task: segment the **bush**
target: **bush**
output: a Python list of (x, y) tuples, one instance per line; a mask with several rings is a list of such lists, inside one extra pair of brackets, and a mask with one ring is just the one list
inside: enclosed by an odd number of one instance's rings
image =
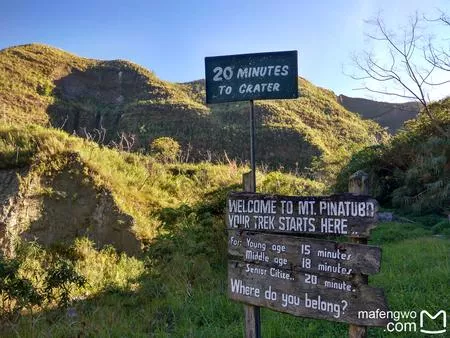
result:
[(160, 137), (153, 140), (150, 145), (150, 153), (159, 160), (165, 163), (172, 163), (176, 161), (180, 153), (180, 147), (179, 143), (175, 140), (169, 137)]
[(278, 171), (274, 171), (276, 172), (271, 172), (265, 176), (259, 186), (260, 190), (265, 193), (274, 193), (284, 195), (301, 195), (305, 196), (310, 195), (316, 195), (324, 193), (326, 186), (322, 183), (305, 178), (287, 174), (284, 174)]
[(48, 300), (55, 300), (59, 306), (66, 307), (70, 304), (70, 294), (72, 285), (79, 287), (85, 286), (86, 279), (75, 271), (73, 264), (69, 261), (65, 259), (59, 259), (49, 267), (45, 281), (45, 295)]
[(19, 314), (22, 309), (36, 305), (40, 305), (43, 299), (43, 298), (33, 286), (29, 280), (21, 277), (19, 273), (20, 263), (17, 259), (6, 259), (0, 255), (0, 318), (6, 319), (10, 319)]
[(6, 258), (0, 255), (0, 319), (16, 320), (21, 311), (25, 309), (31, 310), (36, 306), (43, 308), (49, 305), (52, 306), (66, 307), (70, 304), (71, 298), (71, 292), (74, 286), (79, 288), (85, 285), (86, 279), (77, 272), (71, 261), (48, 253), (34, 243), (23, 244), (18, 249), (18, 255), (13, 258)]
[(38, 84), (36, 89), (37, 93), (43, 96), (51, 96), (53, 92), (55, 86), (51, 83), (45, 82), (46, 83), (42, 83)]

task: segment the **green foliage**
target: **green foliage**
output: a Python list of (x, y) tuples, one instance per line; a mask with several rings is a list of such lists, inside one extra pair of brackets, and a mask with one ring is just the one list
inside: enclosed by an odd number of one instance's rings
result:
[(274, 171), (267, 174), (263, 179), (260, 185), (260, 191), (267, 193), (273, 193), (289, 195), (317, 195), (323, 193), (325, 190), (325, 186), (323, 183), (315, 181), (305, 178), (299, 177), (292, 175), (284, 174), (278, 171)]
[(0, 319), (13, 319), (19, 314), (22, 309), (42, 304), (43, 296), (35, 289), (30, 280), (26, 278), (21, 277), (19, 271), (20, 265), (20, 261), (16, 259), (7, 259), (0, 255)]
[[(363, 170), (369, 173), (372, 195), (382, 202), (400, 208), (405, 211), (417, 214), (431, 212), (449, 212), (450, 200), (450, 138), (437, 134), (430, 121), (425, 114), (421, 113), (417, 119), (409, 121), (403, 130), (386, 145), (367, 148), (355, 154), (344, 170), (338, 175), (338, 182), (335, 187), (337, 191), (346, 191), (348, 177), (357, 170)], [(450, 97), (430, 106), (442, 128), (450, 133)]]
[(153, 140), (150, 145), (150, 153), (156, 158), (160, 161), (164, 163), (172, 163), (176, 161), (180, 154), (181, 149), (179, 143), (171, 137), (160, 137)]
[(0, 257), (0, 322), (7, 321), (7, 326), (1, 326), (0, 333), (3, 337), (3, 330), (9, 327), (14, 327), (22, 318), (18, 315), (30, 316), (36, 321), (34, 314), (41, 313), (39, 317), (54, 308), (58, 309), (58, 318), (61, 318), (70, 304), (71, 308), (67, 311), (74, 311), (74, 298), (84, 298), (89, 295), (93, 295), (106, 290), (116, 290), (122, 292), (136, 289), (136, 281), (144, 271), (144, 263), (135, 258), (129, 257), (124, 254), (118, 254), (114, 248), (108, 247), (101, 250), (96, 250), (91, 241), (84, 238), (76, 241), (72, 247), (61, 247), (55, 246), (50, 249), (45, 249), (35, 243), (22, 242), (17, 249), (17, 256), (13, 258)]
[(51, 83), (48, 82), (44, 83), (38, 84), (37, 89), (38, 94), (45, 96), (51, 96), (54, 88), (54, 85)]
[(74, 294), (80, 296), (92, 295), (105, 290), (112, 289), (117, 289), (126, 291), (132, 289), (137, 280), (144, 272), (144, 263), (136, 258), (127, 256), (125, 253), (119, 253), (111, 246), (106, 246), (100, 250), (96, 249), (92, 241), (86, 238), (78, 238), (71, 248), (74, 258), (75, 270), (86, 279), (86, 283), (81, 287), (74, 291)]
[[(35, 336), (68, 337), (72, 336), (241, 337), (243, 330), (242, 305), (228, 300), (226, 283), (227, 235), (224, 218), (226, 196), (229, 190), (240, 190), (242, 174), (249, 169), (230, 160), (226, 165), (214, 165), (210, 163), (188, 164), (162, 164), (146, 156), (115, 151), (54, 130), (37, 127), (0, 127), (0, 138), (23, 154), (23, 164), (31, 164), (32, 173), (39, 177), (50, 176), (73, 160), (82, 164), (82, 170), (98, 189), (106, 189), (112, 192), (119, 209), (131, 215), (137, 222), (133, 230), (138, 235), (146, 249), (143, 257), (130, 257), (109, 246), (99, 249), (87, 238), (77, 239), (71, 247), (64, 248), (56, 245), (47, 249), (33, 245), (18, 249), (18, 277), (29, 281), (34, 289), (43, 294), (48, 281), (55, 282), (48, 289), (56, 299), (67, 290), (66, 299), (71, 312), (61, 311), (54, 299), (43, 303), (37, 316), (25, 311), (14, 325), (0, 327), (1, 337)], [(373, 242), (383, 245), (383, 262), (381, 274), (371, 277), (371, 285), (385, 288), (391, 309), (429, 309), (431, 305), (441, 307), (448, 303), (448, 293), (444, 281), (448, 274), (448, 240), (429, 236), (445, 234), (448, 229), (442, 218), (427, 217), (410, 224), (392, 222), (380, 225), (373, 233)], [(265, 337), (309, 337), (316, 336), (327, 337), (344, 336), (348, 325), (299, 318), (264, 310), (262, 312)], [(265, 173), (257, 170), (257, 178), (259, 191), (298, 195), (322, 194), (327, 186), (305, 178), (278, 172)], [(372, 336), (383, 336), (382, 329), (369, 329)], [(77, 285), (77, 275), (86, 280), (85, 285)], [(16, 162), (13, 158), (8, 164), (9, 168), (16, 168)], [(379, 157), (376, 149), (373, 159)], [(27, 176), (21, 182), (26, 184)]]
[[(161, 210), (158, 217), (161, 221), (160, 229), (161, 233), (151, 245), (147, 247), (147, 254), (154, 263), (158, 262), (166, 267), (168, 262), (182, 260), (190, 262), (189, 272), (184, 272), (188, 275), (187, 279), (191, 283), (195, 280), (208, 277), (207, 270), (210, 266), (223, 266), (226, 255), (226, 236), (225, 225), (223, 219), (223, 214), (226, 202), (226, 195), (230, 188), (216, 191), (208, 195), (206, 201), (193, 207), (185, 205), (183, 205), (178, 208), (165, 208)], [(196, 264), (197, 259), (201, 259), (201, 265)], [(195, 271), (202, 266), (206, 270)]]
[[(376, 146), (371, 146), (359, 151), (354, 154), (349, 162), (338, 175), (335, 186), (335, 190), (339, 192), (348, 192), (348, 180), (351, 175), (359, 170), (362, 170), (368, 173), (373, 173), (373, 168), (375, 167), (381, 171), (381, 168), (377, 167), (377, 164), (381, 159), (382, 154), (386, 151), (386, 145), (374, 145)], [(393, 182), (384, 181), (384, 180), (375, 185), (371, 183), (372, 190), (371, 194), (377, 197), (377, 199), (383, 198), (386, 187), (383, 186)]]
[(54, 300), (59, 306), (66, 307), (70, 304), (71, 298), (70, 299), (71, 287), (74, 286), (80, 288), (84, 286), (87, 279), (76, 272), (73, 263), (66, 259), (57, 259), (51, 266), (46, 269), (47, 274), (44, 281), (45, 286), (44, 290), (48, 299)]
[(423, 211), (440, 211), (445, 210), (450, 211), (449, 207), (450, 203), (450, 168), (447, 167), (450, 162), (450, 138), (445, 139), (434, 136), (429, 138), (425, 142), (418, 145), (416, 155), (411, 162), (409, 166), (405, 171), (400, 170), (394, 171), (394, 177), (399, 181), (403, 183), (403, 185), (392, 191), (392, 201), (394, 206), (401, 207), (414, 212), (419, 213)]
[[(69, 305), (71, 300), (70, 295), (73, 286), (80, 287), (84, 286), (86, 279), (75, 271), (75, 268), (69, 260), (50, 255), (34, 244), (23, 244), (18, 256), (13, 258), (6, 258), (0, 255), (0, 318), (5, 318), (14, 319), (24, 309), (32, 310), (32, 308), (37, 306), (41, 307), (47, 304), (65, 307)], [(36, 257), (36, 252), (45, 257)]]

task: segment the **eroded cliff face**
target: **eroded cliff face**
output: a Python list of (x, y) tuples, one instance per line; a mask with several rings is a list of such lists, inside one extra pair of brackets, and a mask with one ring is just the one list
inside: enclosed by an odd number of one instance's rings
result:
[(60, 245), (71, 245), (77, 237), (89, 237), (99, 248), (109, 244), (113, 246), (118, 250), (132, 255), (140, 253), (140, 243), (133, 232), (132, 228), (134, 221), (132, 217), (122, 212), (116, 204), (113, 197), (109, 191), (103, 187), (97, 187), (88, 174), (87, 170), (79, 160), (73, 158), (60, 170), (49, 174), (41, 175), (29, 169), (0, 171), (0, 230), (0, 249), (7, 255), (14, 255), (14, 242), (19, 238), (30, 241), (34, 240), (38, 243), (45, 246)]
[(8, 256), (13, 254), (13, 242), (17, 235), (19, 216), (18, 208), (20, 201), (19, 189), (20, 185), (19, 177), (24, 175), (27, 171), (11, 170), (0, 170), (0, 244), (0, 248), (3, 253)]

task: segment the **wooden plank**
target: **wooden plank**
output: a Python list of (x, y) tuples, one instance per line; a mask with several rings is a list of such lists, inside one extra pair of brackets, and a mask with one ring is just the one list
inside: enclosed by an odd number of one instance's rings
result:
[(245, 338), (261, 338), (261, 331), (260, 308), (256, 306), (253, 306), (248, 304), (244, 304), (245, 329)]
[(316, 284), (303, 273), (275, 268), (265, 273), (260, 272), (265, 268), (258, 265), (236, 261), (229, 261), (228, 268), (228, 292), (231, 299), (258, 306), (269, 308), (276, 311), (287, 313), (297, 316), (370, 326), (385, 326), (389, 320), (378, 318), (370, 318), (370, 311), (387, 311), (386, 301), (382, 289), (375, 288), (364, 285), (359, 286), (350, 290), (341, 290), (325, 286), (325, 279), (319, 278)]
[[(261, 338), (261, 330), (260, 309), (259, 307), (250, 305), (248, 304), (244, 304), (245, 330), (245, 338)], [(251, 171), (243, 174), (243, 185), (244, 191), (251, 192), (256, 192), (254, 171)], [(253, 160), (255, 158), (252, 156)]]
[(237, 230), (228, 230), (228, 253), (233, 259), (263, 265), (269, 267), (279, 267), (291, 270), (348, 277), (352, 274), (361, 273), (370, 275), (378, 273), (380, 269), (381, 253), (381, 248), (374, 246), (362, 245), (309, 238), (296, 237), (289, 235), (270, 234)]
[(366, 196), (358, 196), (350, 194), (344, 194), (328, 196), (312, 196), (306, 197), (259, 194), (246, 192), (233, 192), (228, 195), (227, 206), (226, 222), (229, 229), (238, 229), (274, 233), (309, 234), (314, 234), (324, 236), (339, 236), (368, 237), (371, 229), (375, 227), (377, 216), (378, 204), (376, 200)]

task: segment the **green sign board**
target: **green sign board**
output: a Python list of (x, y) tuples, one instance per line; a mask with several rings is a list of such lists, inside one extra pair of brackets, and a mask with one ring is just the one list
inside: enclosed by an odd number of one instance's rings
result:
[(282, 52), (278, 52), (232, 55), (227, 56), (205, 57), (206, 99), (206, 103), (218, 103), (238, 101), (243, 101), (267, 99), (293, 99), (298, 97), (298, 80), (297, 51), (286, 51)]

